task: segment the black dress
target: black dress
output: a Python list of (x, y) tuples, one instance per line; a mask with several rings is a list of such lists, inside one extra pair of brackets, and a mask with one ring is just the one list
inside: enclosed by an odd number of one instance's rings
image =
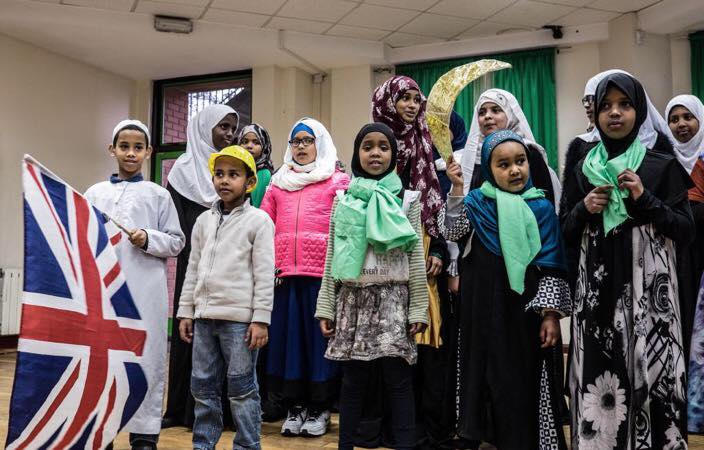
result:
[(582, 199), (593, 189), (582, 172), (583, 160), (574, 168), (569, 190), (563, 191), (566, 207), (562, 225), (566, 244), (576, 249), (579, 255), (579, 267), (573, 306), (571, 363), (569, 380), (572, 402), (572, 446), (592, 444), (596, 448), (638, 448), (649, 449), (680, 448), (686, 437), (686, 364), (683, 352), (674, 245), (684, 246), (695, 231), (687, 194), (691, 181), (674, 155), (670, 141), (660, 135), (652, 149), (648, 149), (637, 172), (646, 190), (638, 200), (625, 199), (629, 218), (605, 237), (601, 214), (589, 214)]
[(464, 440), (477, 444), (482, 441), (490, 442), (501, 449), (566, 449), (560, 416), (562, 409), (562, 351), (561, 344), (542, 350), (539, 334), (542, 321), (539, 311), (545, 307), (569, 313), (570, 297), (564, 272), (532, 266), (527, 267), (525, 278), (525, 292), (521, 295), (511, 290), (503, 258), (489, 251), (475, 234), (471, 236), (471, 226), (464, 213), (447, 225), (446, 236), (451, 240), (463, 240), (472, 248), (461, 264), (461, 299), (459, 303), (458, 374), (458, 416), (456, 434)]
[[(170, 340), (169, 371), (167, 404), (164, 418), (174, 425), (192, 427), (194, 418), (194, 401), (190, 391), (190, 383), (192, 364), (192, 344), (186, 343), (180, 339), (179, 330), (180, 321), (177, 317), (178, 305), (186, 273), (191, 250), (191, 234), (197, 218), (208, 208), (190, 200), (179, 193), (170, 184), (166, 186), (173, 199), (178, 214), (181, 227), (186, 237), (186, 243), (177, 260), (176, 277), (175, 281), (172, 332)], [(224, 410), (229, 412), (229, 407)]]

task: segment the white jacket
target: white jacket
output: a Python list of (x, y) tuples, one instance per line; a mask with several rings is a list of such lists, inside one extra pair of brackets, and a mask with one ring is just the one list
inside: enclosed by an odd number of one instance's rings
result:
[(215, 202), (212, 208), (199, 216), (193, 228), (189, 262), (179, 304), (177, 317), (195, 319), (218, 319), (245, 323), (256, 322), (269, 324), (273, 304), (274, 282), (274, 225), (268, 214), (252, 206), (248, 200), (240, 207), (236, 208), (227, 215), (222, 215), (219, 207), (220, 201)]

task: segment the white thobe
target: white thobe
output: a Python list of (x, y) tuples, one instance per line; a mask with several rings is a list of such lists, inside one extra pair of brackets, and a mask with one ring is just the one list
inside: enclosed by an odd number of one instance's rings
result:
[(123, 182), (115, 183), (107, 181), (96, 184), (87, 190), (85, 196), (94, 206), (128, 229), (143, 229), (147, 233), (148, 244), (145, 250), (132, 245), (124, 233), (115, 249), (130, 291), (147, 331), (147, 336), (142, 359), (142, 364), (148, 384), (148, 388), (144, 401), (126, 426), (125, 431), (142, 434), (156, 434), (160, 432), (167, 359), (168, 294), (167, 287), (167, 257), (176, 257), (185, 245), (185, 237), (181, 229), (176, 209), (168, 191), (157, 184), (147, 181)]

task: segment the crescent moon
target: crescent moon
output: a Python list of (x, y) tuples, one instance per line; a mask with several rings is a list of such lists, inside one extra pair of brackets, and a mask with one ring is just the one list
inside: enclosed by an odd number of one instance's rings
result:
[(512, 67), (509, 63), (491, 59), (484, 59), (453, 68), (442, 75), (433, 86), (427, 100), (426, 117), (433, 143), (444, 160), (448, 160), (452, 154), (449, 125), (451, 113), (458, 95), (468, 84), (488, 73)]

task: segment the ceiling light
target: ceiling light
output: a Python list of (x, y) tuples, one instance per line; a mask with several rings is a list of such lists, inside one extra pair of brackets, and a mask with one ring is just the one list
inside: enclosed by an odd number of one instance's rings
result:
[(156, 15), (154, 18), (154, 27), (156, 31), (189, 34), (193, 31), (193, 23), (190, 19), (186, 18), (168, 16)]

